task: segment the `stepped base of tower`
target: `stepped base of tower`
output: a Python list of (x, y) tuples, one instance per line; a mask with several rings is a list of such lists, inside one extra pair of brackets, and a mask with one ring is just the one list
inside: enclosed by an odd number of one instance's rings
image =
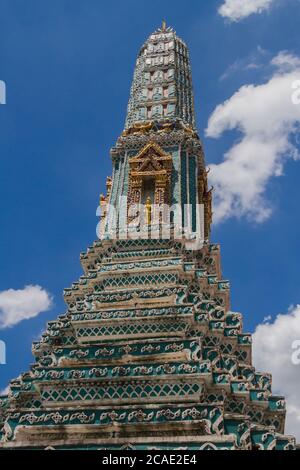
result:
[[(45, 450), (49, 449), (58, 450), (156, 450), (160, 451), (167, 450), (189, 450), (193, 451), (204, 450), (289, 450), (295, 449), (290, 437), (279, 435), (265, 436), (265, 429), (259, 427), (251, 432), (253, 443), (249, 441), (248, 446), (241, 447), (237, 441), (236, 433), (220, 435), (205, 434), (202, 423), (195, 423), (189, 427), (178, 423), (166, 426), (158, 425), (147, 426), (139, 425), (132, 429), (128, 429), (128, 426), (109, 426), (105, 429), (94, 429), (96, 426), (83, 426), (79, 430), (77, 425), (68, 429), (52, 430), (46, 426), (39, 429), (20, 429), (16, 437), (18, 441), (2, 444), (1, 449), (12, 449)], [(260, 444), (261, 440), (266, 442)]]
[(227, 449), (237, 450), (260, 449), (295, 449), (295, 439), (284, 435), (285, 403), (283, 398), (271, 395), (271, 375), (255, 371), (251, 358), (251, 335), (242, 332), (242, 315), (230, 311), (229, 294), (229, 283), (221, 278), (219, 245), (207, 244), (200, 250), (189, 250), (184, 241), (160, 240), (96, 241), (81, 258), (85, 274), (64, 293), (68, 308), (66, 314), (51, 322), (39, 342), (33, 344), (33, 351), (36, 361), (28, 372), (11, 382), (9, 395), (0, 399), (0, 418), (2, 425), (0, 449), (28, 448), (45, 449), (188, 449), (192, 450)]

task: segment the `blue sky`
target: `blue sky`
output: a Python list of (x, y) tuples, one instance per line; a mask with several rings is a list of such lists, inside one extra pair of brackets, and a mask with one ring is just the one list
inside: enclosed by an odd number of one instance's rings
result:
[[(123, 128), (135, 60), (140, 47), (150, 33), (159, 26), (164, 18), (188, 44), (191, 57), (198, 128), (205, 147), (207, 164), (219, 165), (241, 135), (238, 126), (216, 138), (204, 134), (209, 120), (217, 106), (232, 98), (243, 85), (258, 87), (268, 82), (275, 72), (271, 62), (281, 51), (295, 58), (300, 57), (299, 15), (300, 5), (298, 0), (273, 0), (266, 9), (234, 22), (217, 12), (225, 0), (190, 0), (185, 4), (177, 0), (153, 0), (149, 2), (133, 0), (108, 2), (71, 0), (0, 0), (0, 79), (5, 81), (7, 89), (7, 105), (0, 105), (0, 209), (1, 219), (0, 242), (1, 263), (0, 276), (0, 292), (23, 289), (29, 285), (40, 286), (52, 296), (52, 305), (48, 311), (10, 327), (0, 328), (0, 338), (7, 344), (7, 365), (0, 365), (0, 390), (4, 388), (9, 380), (28, 368), (32, 360), (31, 343), (39, 336), (47, 321), (66, 311), (61, 292), (82, 274), (78, 256), (96, 237), (96, 210), (100, 192), (104, 192), (106, 176), (111, 174), (110, 150)], [(231, 215), (213, 226), (212, 240), (222, 245), (223, 275), (232, 282), (232, 309), (244, 313), (244, 329), (251, 332), (270, 314), (274, 320), (279, 313), (287, 313), (289, 306), (300, 303), (299, 279), (300, 195), (300, 162), (289, 158), (284, 163), (281, 177), (268, 177), (262, 195), (273, 212), (262, 222), (247, 212)], [(290, 137), (295, 147), (300, 149), (295, 131)], [(254, 198), (250, 204), (261, 204)]]

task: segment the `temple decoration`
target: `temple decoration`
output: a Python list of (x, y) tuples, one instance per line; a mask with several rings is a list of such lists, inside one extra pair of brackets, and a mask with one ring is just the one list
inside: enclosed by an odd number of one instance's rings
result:
[[(148, 201), (153, 205), (170, 204), (171, 181), (172, 167), (172, 156), (166, 152), (156, 144), (149, 142), (136, 156), (129, 158), (129, 184), (128, 199), (129, 213), (131, 205), (144, 204)], [(128, 216), (128, 221), (132, 222), (132, 217)]]
[(152, 213), (152, 206), (151, 199), (149, 196), (146, 201), (145, 207), (146, 207), (147, 226), (151, 225)]

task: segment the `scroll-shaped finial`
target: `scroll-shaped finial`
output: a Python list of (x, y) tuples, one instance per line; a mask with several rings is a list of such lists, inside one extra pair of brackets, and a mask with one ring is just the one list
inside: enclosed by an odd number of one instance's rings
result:
[(166, 31), (167, 27), (166, 21), (167, 20), (163, 19), (162, 24), (162, 29), (161, 27), (162, 31)]

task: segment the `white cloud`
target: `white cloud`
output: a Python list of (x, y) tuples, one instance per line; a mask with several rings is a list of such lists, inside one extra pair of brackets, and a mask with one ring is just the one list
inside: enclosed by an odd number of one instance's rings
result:
[(0, 397), (2, 396), (6, 396), (9, 392), (10, 386), (9, 388), (9, 384), (7, 387), (0, 391)]
[(269, 9), (274, 2), (274, 0), (225, 0), (218, 10), (219, 14), (223, 17), (235, 22), (239, 21), (253, 14), (259, 14)]
[(4, 81), (0, 80), (0, 104), (4, 105), (5, 103), (6, 105), (6, 85)]
[(249, 55), (245, 57), (237, 59), (234, 63), (230, 65), (220, 78), (220, 81), (224, 80), (238, 73), (240, 74), (244, 72), (248, 72), (252, 70), (256, 70), (261, 68), (261, 67), (265, 66), (266, 61), (269, 61), (269, 56), (271, 54), (260, 46), (256, 46), (258, 47)]
[(271, 64), (278, 68), (280, 71), (284, 72), (288, 72), (292, 71), (297, 68), (300, 68), (300, 58), (286, 51), (281, 51), (279, 54), (272, 59)]
[(37, 316), (38, 314), (47, 310), (51, 307), (51, 298), (47, 292), (39, 286), (27, 286), (23, 289), (17, 290), (11, 289), (0, 292), (0, 329), (2, 329), (16, 325), (23, 320), (32, 318)]
[(253, 336), (253, 362), (256, 368), (262, 372), (271, 372), (273, 376), (273, 393), (285, 396), (287, 403), (287, 410), (286, 433), (295, 435), (298, 441), (300, 441), (300, 365), (293, 364), (292, 360), (292, 356), (296, 351), (292, 348), (294, 341), (300, 340), (300, 305), (291, 308), (287, 314), (281, 314), (277, 316), (273, 323), (266, 323), (258, 325)]
[(266, 316), (265, 316), (263, 320), (263, 323), (268, 323), (272, 320), (272, 316), (270, 315)]
[(225, 153), (223, 161), (219, 164), (211, 165), (210, 179), (215, 188), (214, 221), (218, 222), (233, 216), (237, 217), (246, 216), (258, 222), (262, 222), (270, 216), (272, 208), (265, 196), (267, 185), (272, 177), (282, 176), (285, 160), (299, 158), (298, 150), (291, 141), (291, 137), (296, 134), (300, 123), (300, 105), (293, 104), (292, 99), (293, 90), (292, 86), (300, 77), (300, 58), (282, 52), (271, 61), (272, 67), (276, 67), (272, 77), (265, 83), (260, 85), (251, 84), (243, 86), (230, 98), (215, 109), (209, 119), (206, 135), (213, 138), (219, 138), (226, 130), (236, 130), (242, 134), (241, 138)]

